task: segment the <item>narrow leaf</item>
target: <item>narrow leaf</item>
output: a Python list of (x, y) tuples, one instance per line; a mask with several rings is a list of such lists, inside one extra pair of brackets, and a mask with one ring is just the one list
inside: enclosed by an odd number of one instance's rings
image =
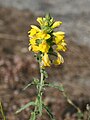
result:
[(18, 110), (17, 109), (16, 114), (22, 111), (28, 107), (31, 106), (35, 106), (35, 102), (30, 102), (28, 103), (22, 107)]
[(51, 120), (55, 120), (55, 119), (49, 108), (45, 105), (43, 103), (43, 106), (46, 110), (51, 119)]
[(50, 83), (49, 82), (48, 86), (56, 88), (60, 90), (60, 91), (64, 91), (63, 85), (61, 84), (60, 86)]
[(25, 90), (30, 86), (34, 84), (32, 83), (34, 82), (30, 83), (23, 88), (23, 90)]

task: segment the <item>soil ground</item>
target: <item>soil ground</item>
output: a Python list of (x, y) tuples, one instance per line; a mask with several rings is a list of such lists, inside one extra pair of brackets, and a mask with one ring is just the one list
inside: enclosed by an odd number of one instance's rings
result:
[[(34, 58), (32, 53), (28, 51), (28, 31), (30, 28), (30, 24), (38, 24), (35, 22), (36, 18), (30, 11), (26, 10), (21, 11), (13, 8), (2, 8), (1, 6), (0, 11), (0, 99), (3, 103), (4, 110), (7, 118), (7, 120), (28, 120), (30, 116), (29, 112), (30, 110), (31, 109), (26, 109), (26, 110), (17, 115), (15, 115), (15, 111), (21, 106), (25, 104), (31, 100), (35, 99), (36, 93), (36, 91), (34, 87), (29, 88), (25, 91), (23, 91), (24, 86), (31, 82), (33, 77), (39, 77), (39, 71), (38, 73), (39, 68), (37, 63)], [(74, 42), (73, 43), (72, 36), (67, 35), (66, 39), (67, 39), (68, 48), (67, 52), (63, 54), (65, 61), (64, 65), (58, 66), (52, 66), (51, 68), (47, 68), (47, 71), (50, 77), (46, 80), (50, 82), (55, 82), (59, 84), (63, 82), (65, 89), (70, 97), (70, 99), (74, 101), (82, 110), (85, 110), (86, 103), (90, 103), (90, 92), (89, 94), (90, 88), (90, 49), (86, 46), (81, 46)], [(47, 88), (45, 92), (44, 97), (46, 104), (50, 107), (52, 111), (55, 115), (57, 119), (58, 120), (64, 119), (64, 118), (68, 112), (71, 113), (71, 117), (68, 119), (75, 120), (74, 112), (75, 113), (76, 112), (74, 108), (69, 105), (68, 105), (66, 101), (62, 95), (59, 91), (52, 88)], [(45, 112), (44, 110), (44, 114), (42, 119), (41, 117), (41, 120), (49, 120), (49, 118)], [(2, 118), (0, 118), (0, 120), (2, 120)]]

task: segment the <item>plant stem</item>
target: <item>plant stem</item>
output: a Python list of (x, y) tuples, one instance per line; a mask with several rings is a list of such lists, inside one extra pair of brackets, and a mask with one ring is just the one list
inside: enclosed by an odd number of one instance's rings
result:
[(3, 110), (1, 100), (0, 103), (0, 111), (2, 115), (3, 119), (4, 120), (6, 120), (6, 116), (5, 118), (4, 111)]
[(43, 92), (42, 91), (44, 83), (44, 75), (43, 70), (40, 65), (40, 69), (41, 77), (38, 91), (38, 95), (39, 99), (38, 98), (39, 104), (38, 108), (39, 110), (39, 115), (42, 116), (42, 111), (43, 107), (42, 103), (43, 105), (42, 98), (42, 94)]
[[(43, 85), (44, 85), (44, 73), (43, 73), (43, 69), (41, 68), (41, 66), (40, 66), (40, 74), (41, 74), (41, 77), (39, 81), (38, 87), (37, 88), (38, 89), (38, 94), (36, 99), (36, 102), (35, 102), (36, 104), (34, 111), (35, 112), (36, 116), (40, 115), (39, 116), (42, 116), (42, 108), (43, 108), (43, 102), (42, 102), (42, 89), (43, 89)], [(39, 64), (40, 65), (40, 64)]]
[(42, 96), (42, 89), (43, 85), (44, 81), (43, 83), (44, 76), (42, 70), (42, 68), (40, 68), (41, 77), (40, 84), (39, 92)]

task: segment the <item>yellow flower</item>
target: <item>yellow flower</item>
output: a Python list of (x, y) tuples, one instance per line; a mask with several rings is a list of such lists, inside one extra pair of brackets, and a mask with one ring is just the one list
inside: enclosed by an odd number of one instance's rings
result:
[(58, 64), (64, 63), (64, 59), (63, 58), (59, 53), (60, 52), (57, 52), (57, 56), (58, 56), (56, 60), (55, 59), (53, 63), (56, 65), (60, 65)]
[(45, 39), (45, 40), (50, 38), (50, 35), (46, 33), (43, 31), (42, 31), (38, 33), (37, 32), (36, 37), (39, 39)]
[(65, 40), (62, 40), (58, 45), (57, 43), (57, 47), (56, 50), (59, 51), (66, 51), (67, 48), (66, 47), (67, 43), (66, 45)]
[(37, 26), (31, 25), (32, 29), (28, 32), (30, 34), (29, 37), (34, 37), (32, 36), (36, 35), (36, 33), (40, 32), (40, 30)]
[(57, 44), (58, 44), (62, 41), (60, 40), (63, 40), (65, 36), (65, 33), (60, 31), (58, 32), (54, 32), (53, 34), (55, 37), (53, 41)]
[(28, 33), (30, 33), (29, 37), (35, 36), (34, 35), (38, 32), (34, 29), (31, 29)]
[(32, 38), (29, 40), (30, 44), (31, 45), (35, 45), (36, 43), (37, 38), (36, 40), (36, 38)]
[(59, 31), (57, 32), (53, 32), (53, 35), (57, 37), (58, 36), (65, 35), (65, 32)]
[(31, 47), (32, 51), (36, 53), (39, 52), (39, 47), (35, 45), (32, 45)]
[(43, 24), (43, 18), (42, 17), (38, 17), (37, 20), (42, 27)]
[(45, 18), (39, 17), (38, 16), (37, 20), (41, 26), (48, 26), (48, 23)]
[(40, 45), (39, 43), (39, 50), (44, 53), (47, 53), (48, 52), (50, 47), (46, 42), (47, 41), (43, 41)]
[(38, 33), (40, 30), (37, 26), (33, 25), (31, 25), (31, 28), (35, 29)]
[(46, 52), (42, 58), (42, 61), (45, 67), (46, 66), (50, 66), (51, 62), (50, 61), (47, 53)]
[(55, 29), (54, 28), (58, 27), (63, 23), (61, 21), (58, 21), (54, 22), (54, 23), (51, 27), (51, 28)]
[(52, 40), (57, 44), (59, 44), (65, 36), (63, 35), (59, 35), (61, 36), (57, 36)]

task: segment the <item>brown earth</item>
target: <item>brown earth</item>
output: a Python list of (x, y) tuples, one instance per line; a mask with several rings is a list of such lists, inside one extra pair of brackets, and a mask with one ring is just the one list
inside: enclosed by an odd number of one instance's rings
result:
[[(30, 23), (31, 24), (37, 23), (35, 21), (36, 17), (31, 12), (26, 10), (22, 11), (10, 8), (0, 8), (0, 99), (3, 103), (4, 109), (7, 119), (8, 120), (28, 120), (30, 116), (29, 117), (29, 113), (30, 109), (26, 109), (26, 110), (17, 115), (15, 115), (15, 111), (21, 106), (33, 99), (35, 99), (36, 93), (35, 88), (33, 87), (29, 88), (25, 91), (23, 91), (24, 86), (31, 82), (33, 77), (39, 77), (39, 71), (38, 73), (39, 68), (37, 63), (34, 59), (33, 54), (28, 52), (28, 35), (27, 33), (30, 27)], [(68, 51), (67, 52), (63, 54), (65, 61), (64, 65), (58, 66), (52, 66), (51, 68), (47, 68), (47, 71), (49, 75), (48, 81), (52, 82), (61, 83), (61, 81), (64, 85), (65, 89), (69, 95), (71, 99), (72, 100), (83, 110), (85, 110), (86, 103), (90, 103), (90, 93), (89, 95), (90, 87), (90, 49), (86, 46), (81, 46), (73, 42), (72, 41), (72, 36), (67, 36)], [(74, 108), (69, 105), (68, 105), (66, 101), (62, 95), (59, 91), (52, 88), (47, 88), (45, 92), (44, 97), (46, 103), (51, 109), (53, 113), (56, 116), (57, 120), (61, 120), (61, 116), (65, 116), (68, 112), (72, 113), (71, 118), (71, 120), (75, 120), (75, 116), (73, 119), (73, 113), (76, 112)], [(49, 119), (46, 113), (44, 112), (43, 118), (40, 119), (42, 120), (49, 120)], [(0, 118), (0, 120), (2, 120), (2, 118)]]

